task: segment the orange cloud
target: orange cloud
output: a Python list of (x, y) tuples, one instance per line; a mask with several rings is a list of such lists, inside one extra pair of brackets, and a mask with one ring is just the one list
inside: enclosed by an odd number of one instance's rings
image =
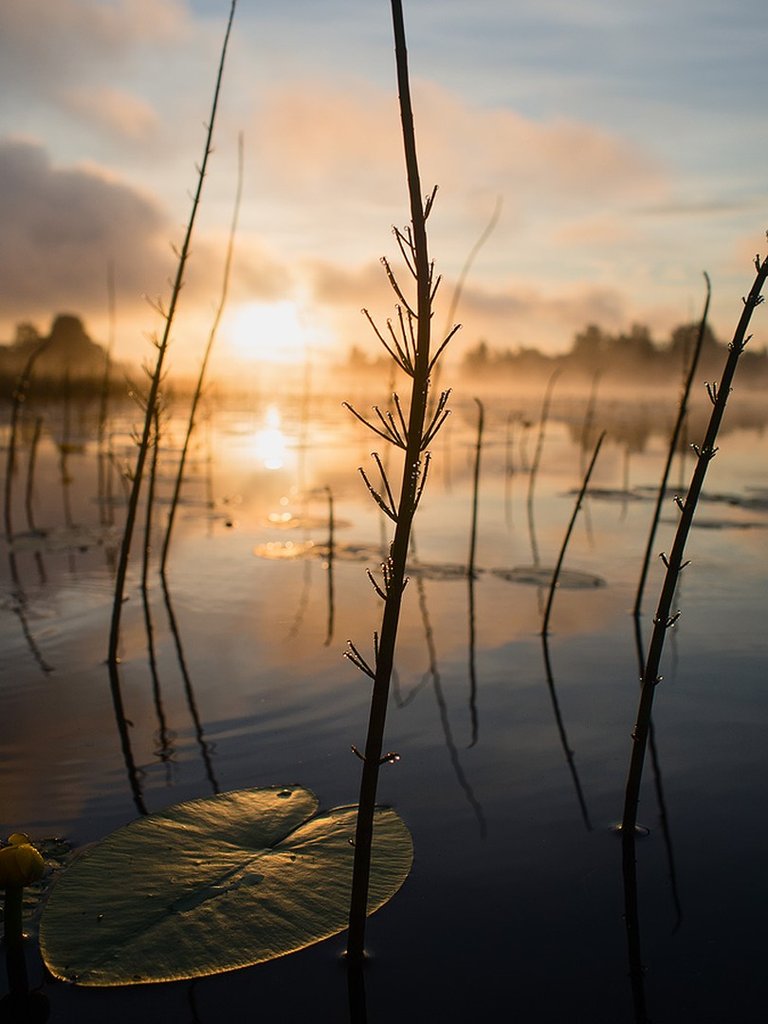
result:
[[(542, 204), (553, 203), (565, 209), (610, 200), (652, 201), (665, 195), (665, 176), (649, 157), (628, 141), (589, 124), (563, 119), (539, 122), (511, 110), (479, 108), (433, 83), (418, 81), (414, 85), (417, 133), (424, 184), (436, 182), (453, 197), (463, 197), (479, 188), (501, 192), (513, 210), (542, 215)], [(371, 203), (402, 201), (402, 160), (396, 99), (366, 83), (350, 83), (343, 87), (307, 82), (270, 92), (263, 102), (258, 127), (270, 168), (286, 188), (307, 190), (313, 197), (341, 189), (352, 201), (364, 195)]]
[(108, 88), (104, 88), (97, 91), (90, 89), (74, 89), (64, 92), (64, 99), (70, 110), (89, 121), (96, 127), (131, 141), (140, 142), (148, 141), (156, 137), (158, 132), (158, 117), (150, 105), (137, 97), (119, 90)]

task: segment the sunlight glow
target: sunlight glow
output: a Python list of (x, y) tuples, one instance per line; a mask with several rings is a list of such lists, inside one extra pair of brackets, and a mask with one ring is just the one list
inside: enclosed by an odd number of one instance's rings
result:
[(285, 465), (287, 449), (287, 440), (281, 428), (280, 414), (276, 406), (269, 406), (266, 412), (264, 427), (254, 434), (254, 448), (257, 456), (263, 463), (266, 469), (273, 470), (281, 469)]
[(242, 361), (292, 365), (300, 363), (306, 358), (309, 344), (311, 339), (297, 304), (291, 301), (284, 300), (275, 303), (252, 302), (243, 304), (233, 309), (225, 321), (223, 329), (234, 355)]

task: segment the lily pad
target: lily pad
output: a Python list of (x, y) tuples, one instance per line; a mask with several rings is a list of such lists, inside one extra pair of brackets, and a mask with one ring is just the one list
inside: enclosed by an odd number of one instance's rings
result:
[[(186, 802), (129, 823), (90, 848), (67, 868), (53, 887), (40, 925), (40, 945), (46, 964), (55, 977), (90, 986), (113, 986), (187, 979), (245, 967), (293, 952), (336, 934), (346, 927), (351, 884), (356, 805), (338, 807), (313, 817), (319, 804), (314, 794), (298, 786), (236, 791)], [(381, 908), (398, 890), (410, 871), (413, 855), (411, 835), (399, 816), (390, 808), (376, 808), (368, 912)]]
[[(508, 582), (530, 585), (543, 586), (550, 586), (554, 572), (553, 567), (530, 566), (519, 566), (508, 569), (492, 569), (494, 575)], [(605, 586), (605, 580), (600, 576), (576, 570), (570, 570), (562, 569), (558, 578), (558, 588), (579, 590), (597, 588)]]

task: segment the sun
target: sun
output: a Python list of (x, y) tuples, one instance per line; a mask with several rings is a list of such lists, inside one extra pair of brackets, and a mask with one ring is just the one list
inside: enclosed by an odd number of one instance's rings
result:
[(237, 359), (247, 362), (265, 362), (277, 364), (298, 364), (306, 359), (311, 337), (304, 324), (300, 309), (294, 302), (287, 300), (269, 303), (259, 302), (246, 303), (232, 309), (223, 326), (230, 348)]

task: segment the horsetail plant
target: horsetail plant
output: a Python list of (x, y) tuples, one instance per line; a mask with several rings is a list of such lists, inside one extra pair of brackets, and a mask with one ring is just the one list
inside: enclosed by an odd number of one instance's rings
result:
[(412, 523), (425, 487), (429, 464), (429, 446), (447, 417), (449, 392), (443, 391), (428, 416), (428, 393), (432, 369), (459, 326), (452, 327), (432, 355), (431, 350), (431, 321), (434, 298), (440, 283), (429, 256), (426, 223), (433, 206), (437, 188), (424, 200), (422, 196), (409, 83), (407, 53), (401, 0), (391, 0), (400, 112), (410, 206), (411, 224), (403, 230), (394, 229), (394, 237), (416, 289), (416, 308), (406, 296), (386, 258), (381, 261), (397, 300), (395, 321), (388, 320), (385, 331), (378, 328), (368, 310), (362, 311), (395, 364), (411, 379), (411, 398), (407, 412), (398, 394), (393, 394), (393, 408), (385, 412), (374, 406), (375, 419), (366, 419), (345, 402), (345, 406), (380, 439), (404, 452), (400, 493), (396, 498), (380, 455), (371, 454), (382, 482), (378, 490), (361, 467), (360, 473), (372, 498), (394, 526), (394, 536), (378, 579), (368, 570), (368, 577), (384, 606), (380, 634), (374, 633), (374, 657), (371, 665), (350, 640), (346, 657), (374, 683), (364, 754), (353, 748), (363, 764), (354, 845), (354, 861), (346, 956), (349, 966), (359, 967), (363, 961), (375, 800), (380, 766), (398, 759), (394, 752), (382, 755), (387, 706), (404, 587), (407, 582), (405, 573)]
[(212, 152), (212, 140), (226, 56), (237, 0), (232, 0), (220, 55), (210, 115), (207, 127), (202, 160), (198, 168), (197, 184), (182, 244), (176, 252), (178, 260), (167, 309), (160, 301), (155, 305), (164, 322), (162, 336), (153, 340), (156, 350), (155, 364), (150, 374), (150, 388), (143, 404), (145, 413), (143, 430), (138, 440), (137, 460), (131, 474), (131, 485), (123, 535), (117, 567), (115, 589), (110, 629), (107, 662), (110, 667), (117, 666), (120, 624), (129, 559), (146, 462), (152, 443), (154, 419), (172, 327), (181, 293), (209, 157)]
[(18, 378), (13, 392), (5, 474), (4, 505), (4, 527), (6, 540), (10, 544), (13, 539), (12, 510), (12, 495), (13, 479), (16, 469), (16, 450), (21, 412), (29, 390), (35, 363), (50, 343), (50, 338), (46, 338), (33, 348)]
[(549, 632), (549, 624), (554, 598), (567, 549), (578, 514), (582, 507), (588, 491), (589, 484), (606, 432), (602, 431), (598, 438), (589, 464), (584, 475), (583, 479), (561, 547), (551, 581), (541, 629), (541, 636), (547, 636)]
[(97, 489), (100, 513), (100, 526), (111, 525), (111, 495), (107, 484), (111, 477), (106, 449), (109, 399), (112, 369), (112, 355), (115, 343), (116, 301), (114, 262), (110, 260), (107, 266), (107, 278), (106, 282), (108, 317), (108, 342), (105, 354), (99, 401), (97, 432)]
[(731, 343), (720, 382), (705, 385), (713, 407), (702, 445), (692, 445), (696, 460), (686, 498), (675, 497), (680, 516), (670, 555), (662, 553), (660, 557), (665, 567), (665, 574), (653, 623), (653, 629), (642, 674), (640, 694), (635, 726), (632, 731), (632, 744), (621, 827), (625, 897), (625, 913), (632, 986), (639, 1019), (645, 1020), (642, 968), (639, 947), (639, 934), (635, 845), (640, 788), (646, 749), (648, 744), (655, 691), (661, 680), (659, 669), (667, 632), (678, 620), (681, 612), (671, 610), (681, 572), (689, 563), (684, 560), (686, 544), (709, 464), (717, 452), (716, 441), (739, 359), (749, 339), (747, 331), (753, 312), (763, 301), (762, 290), (768, 277), (768, 259), (761, 261), (759, 255), (755, 257), (756, 274), (748, 295), (742, 299), (743, 309)]
[(191, 404), (186, 432), (177, 469), (160, 559), (160, 575), (165, 576), (171, 537), (180, 496), (192, 434), (196, 425), (196, 415), (204, 390), (206, 372), (219, 326), (227, 301), (235, 238), (239, 216), (243, 184), (243, 136), (240, 132), (238, 139), (237, 185), (223, 272), (220, 296), (209, 333)]
[(689, 396), (703, 345), (711, 296), (711, 284), (708, 274), (704, 272), (706, 291), (705, 303), (682, 391), (676, 420), (670, 438), (667, 456), (657, 494), (657, 500), (651, 524), (637, 589), (633, 613), (636, 620), (641, 616), (642, 602), (658, 524), (664, 499), (666, 495), (669, 476), (675, 454), (678, 449), (687, 413)]

